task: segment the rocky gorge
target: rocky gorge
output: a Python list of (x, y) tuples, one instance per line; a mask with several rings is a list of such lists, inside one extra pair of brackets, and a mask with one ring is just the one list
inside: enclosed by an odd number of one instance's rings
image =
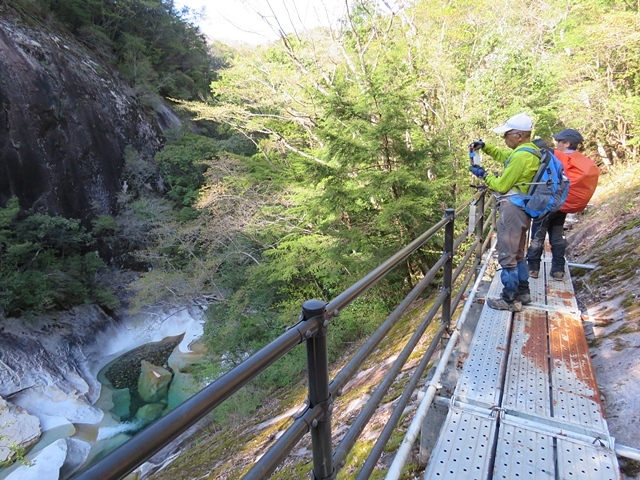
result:
[[(129, 316), (124, 318), (107, 315), (96, 306), (85, 306), (56, 317), (40, 317), (27, 324), (9, 319), (0, 332), (0, 398), (0, 421), (4, 422), (0, 441), (0, 461), (8, 464), (35, 445), (24, 464), (17, 462), (12, 466), (0, 471), (0, 478), (15, 479), (66, 479), (88, 460), (126, 440), (127, 436), (198, 390), (188, 366), (200, 358), (202, 350), (197, 341), (202, 333), (202, 310), (198, 308), (176, 309)], [(131, 357), (124, 367), (130, 371), (135, 364), (141, 374), (134, 375), (144, 405), (131, 413), (128, 402), (122, 403), (122, 396), (134, 397), (130, 388), (107, 388), (99, 382), (99, 373), (109, 362), (127, 352)], [(159, 342), (164, 346), (164, 353), (154, 360), (165, 365), (156, 366), (141, 357), (153, 358), (153, 353), (136, 348)]]
[[(218, 255), (214, 262), (197, 263), (182, 278), (212, 274), (201, 283), (185, 281), (166, 307), (138, 314), (93, 300), (59, 313), (9, 318), (21, 309), (4, 310), (0, 304), (0, 480), (64, 480), (117, 444), (198, 388), (190, 371), (204, 349), (197, 340), (202, 332), (202, 308), (182, 308), (177, 305), (204, 283), (219, 289), (212, 272), (237, 273), (246, 263), (233, 263), (233, 269), (219, 269)], [(91, 38), (66, 31), (52, 13), (38, 17), (25, 8), (39, 3), (50, 9), (55, 5), (132, 5), (151, 11), (149, 1), (87, 2), (83, 0), (0, 0), (0, 208), (18, 198), (21, 217), (38, 213), (81, 220), (87, 230), (103, 214), (121, 221), (126, 197), (133, 199), (141, 193), (158, 196), (167, 210), (171, 179), (157, 167), (153, 156), (181, 122), (160, 97), (144, 96), (116, 67), (114, 48), (110, 63), (101, 52), (91, 48)], [(638, 448), (638, 365), (638, 284), (638, 184), (621, 184), (619, 172), (612, 172), (617, 181), (610, 203), (619, 209), (609, 217), (600, 209), (582, 243), (576, 239), (575, 261), (599, 265), (597, 270), (577, 274), (587, 324), (593, 325), (593, 358), (607, 403), (612, 431), (622, 444)], [(241, 467), (253, 462), (260, 451), (227, 448), (207, 425), (195, 440), (178, 445), (165, 457), (141, 466), (139, 478), (234, 478), (237, 474), (229, 465)], [(162, 271), (158, 264), (137, 259), (124, 262), (115, 253), (133, 256), (140, 243), (109, 243), (96, 232), (96, 241), (81, 252), (88, 257), (102, 256), (112, 271), (120, 267), (151, 273), (147, 286), (159, 292), (163, 280), (173, 280), (191, 254), (204, 252), (202, 238), (212, 232), (228, 234), (230, 223), (216, 221), (176, 232), (182, 225), (159, 220), (170, 240), (188, 240), (180, 245), (167, 241), (154, 260), (170, 259), (170, 270)], [(289, 417), (293, 402), (288, 390), (284, 398), (270, 401), (246, 423), (222, 431), (232, 444), (249, 444), (260, 425), (278, 423), (277, 405)], [(130, 159), (155, 168), (153, 174), (134, 184), (126, 176)], [(151, 234), (131, 220), (121, 238), (137, 240)], [(630, 226), (616, 245), (606, 241), (620, 219)], [(220, 343), (231, 343), (238, 328), (230, 322), (230, 328), (218, 330)], [(247, 248), (234, 248), (225, 259), (239, 255), (259, 264)], [(640, 468), (632, 462), (625, 466), (629, 478), (637, 478)], [(441, 131), (455, 140), (461, 137), (449, 122)], [(217, 209), (211, 216), (234, 220), (227, 209)], [(52, 291), (60, 287), (59, 278), (42, 269), (37, 272), (54, 279)], [(248, 337), (254, 335), (262, 323), (247, 323)], [(2, 228), (0, 224), (0, 254), (7, 250)], [(35, 247), (26, 262), (45, 256)], [(251, 218), (243, 202), (237, 202), (243, 218)], [(192, 219), (196, 212), (186, 208), (180, 219)], [(262, 311), (252, 308), (243, 310), (258, 318)], [(279, 425), (274, 426), (268, 439), (277, 438)], [(299, 456), (310, 454), (306, 444), (299, 449)], [(181, 150), (171, 160), (188, 159)], [(483, 102), (472, 109), (485, 115)], [(12, 271), (0, 260), (0, 273)], [(163, 38), (159, 29), (153, 29), (153, 39)], [(9, 296), (0, 284), (0, 301)], [(367, 401), (365, 396), (354, 400), (354, 406)], [(619, 36), (628, 18), (615, 30)], [(233, 176), (238, 172), (232, 167), (225, 175)], [(283, 478), (302, 478), (297, 472)], [(254, 276), (266, 285), (267, 277)], [(107, 274), (105, 284), (115, 284)], [(205, 297), (216, 301), (223, 295)], [(44, 284), (33, 282), (37, 290)]]
[(17, 197), (23, 210), (79, 218), (85, 222), (102, 214), (113, 214), (117, 193), (123, 189), (120, 178), (124, 162), (124, 149), (129, 146), (142, 156), (151, 156), (161, 147), (161, 131), (181, 125), (178, 118), (159, 98), (150, 106), (143, 106), (130, 86), (124, 82), (90, 50), (76, 39), (35, 17), (22, 15), (4, 2), (0, 2), (0, 133), (0, 205), (4, 205), (11, 196)]

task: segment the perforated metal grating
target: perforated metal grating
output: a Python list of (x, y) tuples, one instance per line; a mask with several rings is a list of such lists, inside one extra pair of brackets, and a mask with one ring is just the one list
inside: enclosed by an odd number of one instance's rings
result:
[(536, 415), (550, 416), (548, 353), (547, 324), (547, 314), (543, 311), (528, 309), (518, 314), (514, 315), (513, 328), (508, 366), (505, 382), (505, 393), (502, 403), (503, 408)]
[(529, 277), (529, 287), (530, 287), (532, 303), (538, 305), (544, 305), (546, 301), (546, 293), (545, 268), (546, 262), (541, 262), (539, 274), (539, 277), (536, 279)]
[(506, 480), (525, 479), (530, 480), (555, 479), (555, 462), (553, 446), (553, 437), (547, 434), (539, 433), (503, 422), (500, 427), (499, 437), (497, 441), (497, 447), (493, 479), (502, 479)]
[[(620, 478), (618, 463), (610, 440), (597, 385), (568, 271), (562, 281), (549, 278), (549, 256), (548, 252), (541, 266), (541, 278), (530, 281), (533, 303), (515, 314), (483, 307), (464, 368), (454, 392), (455, 406), (449, 411), (425, 474), (424, 479), (563, 479), (582, 479), (607, 480)], [(486, 297), (498, 297), (502, 287), (497, 273)], [(488, 460), (485, 451), (495, 456)]]
[(495, 418), (473, 412), (462, 410), (454, 407), (449, 411), (425, 474), (425, 479), (446, 479), (483, 480), (487, 478), (491, 462), (491, 451), (495, 434), (496, 422)]
[[(489, 407), (498, 404), (502, 387), (502, 380), (501, 375), (506, 364), (507, 336), (511, 320), (511, 312), (494, 310), (485, 305), (470, 347), (469, 357), (465, 363), (465, 367), (455, 389), (454, 396), (462, 401)], [(497, 282), (495, 277), (493, 283)]]
[(609, 449), (597, 446), (569, 440), (558, 438), (557, 443), (558, 470), (559, 478), (565, 480), (572, 479), (581, 480), (585, 479), (602, 480), (617, 480), (621, 479), (616, 454)]
[(568, 266), (565, 264), (564, 278), (562, 280), (558, 280), (551, 277), (550, 272), (550, 264), (545, 260), (546, 268), (545, 278), (546, 286), (546, 305), (563, 308), (576, 313), (577, 315), (579, 312), (577, 302), (574, 295)]
[(486, 298), (495, 298), (500, 297), (502, 290), (502, 284), (500, 278), (500, 269), (495, 274), (490, 285), (489, 291), (486, 295)]
[(550, 347), (553, 401), (553, 416), (568, 423), (583, 426), (599, 432), (607, 432), (606, 422), (603, 417), (603, 409), (588, 348), (580, 319), (574, 316), (557, 312), (549, 312), (549, 335)]

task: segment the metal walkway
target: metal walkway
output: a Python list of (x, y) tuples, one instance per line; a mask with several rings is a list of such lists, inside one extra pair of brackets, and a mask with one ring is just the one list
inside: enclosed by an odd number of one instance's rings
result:
[[(549, 278), (550, 260), (544, 257), (539, 279), (531, 279), (532, 302), (519, 313), (496, 311), (484, 305), (470, 347), (469, 354), (450, 401), (449, 410), (425, 472), (424, 479), (508, 479), (620, 479), (620, 473), (612, 439), (609, 435), (603, 408), (567, 266), (563, 282)], [(499, 296), (502, 288), (499, 275), (495, 275), (487, 296)]]

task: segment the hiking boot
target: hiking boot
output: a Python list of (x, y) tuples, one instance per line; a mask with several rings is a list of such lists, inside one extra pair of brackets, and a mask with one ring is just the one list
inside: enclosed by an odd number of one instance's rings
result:
[(558, 271), (554, 272), (551, 272), (552, 279), (561, 280), (564, 278), (564, 272)]
[(529, 277), (535, 279), (537, 279), (539, 276), (539, 271), (535, 270), (529, 272)]
[(488, 304), (490, 308), (498, 310), (504, 310), (514, 312), (520, 312), (522, 309), (522, 303), (517, 299), (512, 302), (508, 302), (502, 298), (488, 298), (486, 303)]
[(527, 305), (531, 303), (532, 302), (530, 293), (526, 293), (524, 294), (517, 294), (515, 298), (516, 301), (518, 301), (523, 305)]

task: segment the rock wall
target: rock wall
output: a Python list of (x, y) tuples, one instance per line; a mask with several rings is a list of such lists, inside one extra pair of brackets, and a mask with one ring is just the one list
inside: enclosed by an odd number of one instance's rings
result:
[(112, 68), (101, 64), (81, 43), (48, 25), (30, 18), (20, 18), (10, 6), (0, 4), (0, 206), (4, 206), (10, 196), (18, 196), (22, 208), (37, 212), (44, 212), (87, 220), (100, 214), (112, 214), (115, 206), (115, 194), (121, 189), (120, 174), (124, 163), (123, 152), (129, 144), (144, 155), (151, 155), (160, 147), (160, 130), (180, 123), (165, 106), (160, 106), (157, 112), (146, 113), (137, 102), (131, 90), (117, 78)]
[(91, 404), (97, 399), (100, 391), (100, 384), (89, 370), (89, 360), (101, 346), (95, 345), (96, 339), (119, 328), (119, 322), (94, 305), (83, 305), (66, 312), (46, 317), (38, 317), (26, 322), (22, 319), (1, 318), (0, 329), (0, 396), (9, 399), (14, 399), (34, 390), (46, 391), (50, 401), (72, 398)]
[(37, 417), (30, 414), (20, 407), (8, 403), (0, 396), (0, 422), (2, 434), (0, 436), (0, 467), (12, 462), (17, 453), (16, 448), (27, 450), (31, 448), (40, 438), (40, 423)]

